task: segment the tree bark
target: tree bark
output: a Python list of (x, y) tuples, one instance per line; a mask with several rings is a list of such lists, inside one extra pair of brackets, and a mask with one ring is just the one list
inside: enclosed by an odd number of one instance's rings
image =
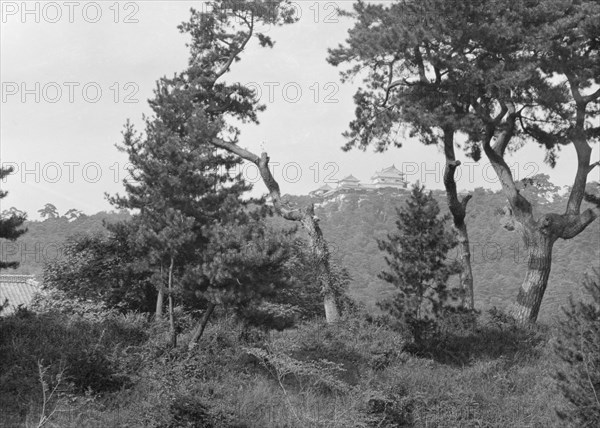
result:
[(339, 322), (340, 316), (335, 285), (335, 279), (332, 273), (330, 263), (330, 254), (327, 243), (325, 241), (317, 219), (314, 214), (314, 207), (312, 205), (305, 210), (305, 214), (301, 222), (304, 227), (308, 232), (311, 249), (317, 260), (317, 265), (324, 301), (324, 306), (327, 323), (334, 323)]
[(209, 302), (207, 308), (204, 313), (201, 319), (194, 330), (192, 336), (188, 345), (188, 350), (191, 351), (194, 349), (197, 343), (202, 336), (204, 332), (209, 319), (213, 312), (216, 306), (213, 302)]
[(461, 305), (463, 308), (474, 309), (474, 283), (471, 263), (470, 244), (466, 225), (463, 221), (462, 225), (456, 227), (458, 238), (459, 248), (459, 262), (461, 265), (462, 270), (460, 274), (460, 281), (462, 293), (461, 296)]
[(174, 349), (177, 345), (177, 334), (175, 328), (174, 316), (173, 309), (173, 294), (172, 279), (174, 263), (174, 258), (172, 255), (170, 262), (168, 277), (168, 298), (169, 320), (169, 328), (171, 345)]
[(164, 295), (164, 291), (162, 287), (161, 286), (158, 290), (158, 294), (156, 303), (155, 318), (157, 320), (161, 320), (163, 315)]
[(160, 273), (160, 282), (157, 292), (158, 290), (155, 313), (155, 318), (156, 322), (161, 320), (163, 315), (164, 297), (163, 276), (163, 271), (162, 264), (161, 262)]
[(535, 322), (538, 316), (540, 307), (546, 290), (549, 276), (551, 270), (552, 254), (552, 250), (555, 239), (550, 235), (539, 229), (531, 229), (526, 231), (525, 240), (528, 245), (527, 249), (528, 263), (527, 273), (519, 290), (516, 301), (509, 307), (509, 314), (521, 323), (530, 322)]
[(467, 228), (465, 221), (467, 204), (473, 195), (467, 195), (461, 200), (458, 199), (457, 188), (454, 176), (456, 169), (462, 162), (455, 160), (454, 141), (454, 129), (450, 127), (444, 127), (444, 150), (446, 161), (446, 165), (444, 173), (444, 183), (448, 206), (453, 219), (454, 226), (457, 233), (459, 247), (459, 262), (461, 266), (460, 280), (461, 296), (461, 306), (464, 308), (474, 309), (474, 289), (469, 238)]
[(339, 322), (340, 316), (335, 279), (330, 267), (330, 255), (327, 243), (324, 238), (316, 217), (314, 213), (314, 205), (301, 209), (288, 209), (281, 200), (280, 186), (272, 175), (269, 168), (269, 157), (264, 151), (260, 157), (240, 147), (235, 143), (222, 140), (218, 138), (212, 138), (212, 145), (223, 149), (257, 165), (263, 181), (267, 188), (276, 212), (285, 219), (292, 221), (298, 221), (307, 230), (309, 238), (309, 245), (317, 259), (317, 267), (321, 283), (326, 319), (329, 324)]

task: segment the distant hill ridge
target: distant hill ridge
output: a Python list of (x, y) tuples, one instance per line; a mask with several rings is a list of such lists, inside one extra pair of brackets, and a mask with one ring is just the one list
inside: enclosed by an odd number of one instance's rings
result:
[[(406, 189), (392, 188), (367, 189), (355, 187), (323, 196), (283, 196), (289, 203), (303, 206), (314, 202), (316, 215), (320, 218), (325, 238), (329, 241), (332, 255), (337, 262), (348, 269), (352, 277), (349, 294), (376, 311), (376, 302), (393, 294), (393, 288), (376, 276), (387, 266), (376, 242), (395, 230), (396, 208), (404, 204), (410, 192)], [(467, 208), (467, 223), (472, 251), (476, 305), (481, 308), (493, 306), (504, 307), (514, 299), (526, 271), (526, 253), (519, 234), (503, 229), (499, 223), (506, 202), (502, 193), (480, 188), (470, 193), (474, 194)], [(131, 218), (127, 213), (103, 212), (90, 216), (82, 216), (72, 221), (62, 218), (27, 222), (28, 232), (15, 242), (1, 241), (0, 256), (3, 260), (20, 260), (22, 265), (15, 271), (5, 271), (9, 274), (41, 274), (44, 259), (60, 256), (58, 248), (67, 236), (77, 233), (105, 233), (103, 221), (113, 222)], [(580, 294), (579, 284), (583, 274), (600, 265), (600, 221), (596, 221), (577, 237), (567, 241), (559, 240), (555, 246), (549, 284), (541, 311), (542, 319), (556, 312), (559, 306), (565, 303), (570, 293)], [(567, 198), (558, 188), (539, 188), (532, 187), (523, 190), (538, 212), (563, 212)], [(434, 189), (433, 194), (438, 201), (443, 212), (447, 212), (445, 192)], [(282, 225), (290, 223), (275, 217), (272, 222)]]

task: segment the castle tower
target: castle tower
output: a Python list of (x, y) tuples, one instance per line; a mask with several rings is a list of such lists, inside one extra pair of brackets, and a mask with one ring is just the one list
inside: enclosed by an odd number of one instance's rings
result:
[(395, 167), (395, 164), (389, 167), (376, 172), (371, 178), (373, 185), (377, 188), (384, 188), (388, 187), (395, 188), (406, 188), (408, 183), (405, 178), (403, 173)]

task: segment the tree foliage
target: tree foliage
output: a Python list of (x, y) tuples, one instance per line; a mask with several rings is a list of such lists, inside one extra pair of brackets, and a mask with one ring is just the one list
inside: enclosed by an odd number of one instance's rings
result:
[(54, 205), (50, 203), (46, 203), (43, 208), (39, 209), (38, 212), (42, 218), (53, 219), (59, 218), (59, 214), (58, 210), (55, 205)]
[(60, 290), (69, 298), (102, 302), (110, 308), (115, 308), (123, 311), (130, 310), (145, 312), (153, 311), (157, 292), (154, 283), (153, 270), (145, 254), (135, 243), (136, 225), (130, 221), (110, 225), (108, 233), (80, 234), (70, 236), (62, 245), (61, 256), (45, 264), (43, 274), (43, 283), (46, 288)]
[[(374, 145), (381, 150), (394, 143), (395, 124), (408, 124), (413, 134), (427, 143), (437, 142), (440, 128), (449, 142), (452, 131), (458, 131), (468, 137), (464, 145), (470, 155), (476, 159), (484, 152), (499, 179), (508, 202), (506, 227), (520, 231), (528, 249), (532, 268), (528, 271), (511, 312), (522, 322), (535, 321), (547, 286), (552, 248), (557, 239), (571, 239), (583, 231), (600, 214), (597, 209), (580, 210), (588, 175), (600, 163), (591, 161), (591, 143), (597, 141), (600, 93), (597, 88), (600, 62), (599, 28), (600, 6), (596, 0), (532, 0), (502, 1), (467, 0), (414, 2), (409, 0), (402, 0), (387, 4), (368, 4), (358, 1), (353, 14), (357, 20), (346, 45), (330, 51), (331, 64), (358, 63), (343, 74), (344, 78), (362, 73), (362, 66), (367, 65), (367, 88), (356, 94), (356, 119), (351, 123), (348, 147)], [(546, 150), (545, 162), (554, 167), (561, 148), (568, 145), (573, 147), (577, 156), (577, 167), (567, 206), (563, 214), (554, 213), (538, 218), (532, 213), (532, 204), (520, 192), (505, 157), (531, 141), (540, 145)], [(453, 145), (444, 144), (447, 159), (453, 159)]]
[(557, 353), (566, 364), (564, 369), (558, 372), (556, 376), (561, 390), (571, 406), (559, 411), (559, 416), (563, 419), (582, 427), (597, 427), (600, 423), (600, 277), (600, 271), (596, 270), (593, 276), (588, 276), (584, 282), (584, 286), (588, 293), (589, 301), (575, 301), (571, 299), (568, 306), (564, 310), (566, 317), (561, 323), (560, 332), (555, 348)]
[(202, 278), (199, 286), (189, 282), (189, 288), (194, 294), (216, 304), (220, 304), (233, 308), (240, 318), (251, 324), (260, 326), (264, 329), (289, 327), (301, 319), (311, 318), (317, 315), (322, 315), (322, 298), (317, 280), (306, 278), (306, 273), (311, 271), (313, 266), (304, 241), (299, 238), (296, 229), (278, 229), (267, 225), (262, 218), (255, 214), (233, 224), (217, 224), (211, 227), (209, 244), (198, 256), (200, 262), (192, 274), (192, 278)]
[(430, 193), (426, 193), (423, 186), (416, 184), (413, 188), (405, 207), (397, 209), (396, 233), (388, 235), (387, 239), (379, 241), (379, 248), (387, 253), (385, 259), (389, 269), (380, 274), (380, 278), (394, 285), (398, 291), (391, 301), (382, 301), (381, 307), (410, 328), (416, 340), (420, 340), (427, 329), (435, 323), (435, 319), (456, 295), (448, 286), (450, 276), (460, 272), (458, 261), (448, 261), (448, 252), (457, 245), (455, 234), (448, 230), (446, 223), (450, 216), (440, 216), (440, 210), (437, 202)]
[[(0, 239), (6, 239), (11, 241), (15, 241), (20, 236), (26, 232), (26, 229), (21, 228), (26, 219), (26, 215), (18, 210), (12, 208), (5, 213), (4, 211), (0, 217)], [(0, 260), (0, 269), (12, 268), (16, 268), (19, 263), (15, 261), (8, 262)], [(0, 181), (12, 173), (13, 169), (11, 168), (0, 168)], [(2, 200), (9, 192), (0, 190), (0, 200)], [(1, 305), (4, 302), (0, 302)]]

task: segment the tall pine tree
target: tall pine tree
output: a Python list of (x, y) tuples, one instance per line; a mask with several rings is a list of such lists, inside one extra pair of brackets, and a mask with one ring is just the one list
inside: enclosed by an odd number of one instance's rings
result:
[[(244, 120), (257, 122), (257, 112), (264, 110), (264, 106), (257, 105), (254, 90), (239, 83), (228, 84), (224, 80), (226, 74), (244, 51), (249, 42), (255, 37), (262, 47), (271, 47), (275, 44), (269, 36), (261, 32), (261, 27), (289, 24), (296, 21), (295, 9), (289, 0), (242, 2), (230, 0), (210, 1), (208, 11), (193, 11), (190, 21), (180, 28), (192, 36), (190, 66), (185, 74), (187, 88), (196, 95), (193, 101), (203, 117), (207, 114), (220, 117), (233, 116)], [(330, 254), (312, 205), (300, 209), (287, 206), (282, 200), (279, 185), (271, 173), (268, 154), (264, 152), (259, 156), (239, 146), (239, 131), (234, 128), (226, 128), (221, 134), (206, 142), (255, 164), (268, 191), (275, 211), (285, 219), (300, 223), (307, 233), (311, 250), (314, 254), (327, 322), (337, 322), (340, 318), (340, 307), (344, 291), (337, 279), (330, 261)]]
[(220, 118), (194, 108), (192, 98), (197, 95), (185, 89), (185, 76), (178, 75), (171, 79), (164, 78), (159, 80), (154, 99), (149, 102), (155, 115), (145, 120), (145, 135), (139, 134), (129, 122), (125, 127), (123, 144), (120, 148), (127, 153), (132, 167), (131, 174), (132, 180), (124, 182), (127, 196), (117, 196), (109, 198), (116, 206), (135, 210), (140, 226), (138, 233), (138, 244), (147, 249), (158, 272), (156, 284), (158, 292), (156, 311), (157, 318), (161, 318), (165, 295), (168, 299), (173, 345), (175, 341), (172, 316), (174, 285), (184, 273), (190, 263), (194, 263), (196, 251), (208, 242), (202, 228), (211, 223), (234, 218), (237, 211), (243, 210), (240, 196), (250, 188), (239, 175), (234, 177), (227, 172), (241, 162), (230, 155), (216, 153), (212, 146), (201, 143), (214, 137), (225, 128)]
[[(355, 19), (354, 27), (349, 30), (346, 42), (329, 51), (328, 62), (335, 66), (349, 66), (341, 74), (342, 83), (354, 77), (364, 77), (364, 82), (353, 97), (356, 105), (355, 116), (344, 135), (347, 140), (344, 150), (355, 148), (366, 150), (369, 146), (382, 153), (390, 147), (402, 147), (405, 141), (400, 132), (402, 127), (409, 128), (411, 137), (417, 137), (424, 145), (436, 145), (443, 149), (445, 160), (444, 183), (448, 205), (458, 237), (462, 271), (460, 280), (462, 291), (462, 305), (472, 309), (474, 305), (473, 279), (469, 239), (465, 217), (470, 194), (459, 199), (454, 171), (462, 164), (457, 158), (455, 148), (460, 148), (457, 137), (460, 131), (472, 133), (474, 126), (481, 126), (469, 116), (469, 105), (466, 98), (449, 90), (449, 85), (456, 85), (448, 76), (454, 73), (453, 51), (442, 41), (441, 32), (448, 39), (457, 39), (463, 29), (444, 24), (452, 22), (452, 14), (435, 6), (439, 0), (426, 2), (400, 1), (372, 4), (361, 1), (354, 3), (354, 12), (343, 12)], [(467, 155), (477, 160), (479, 153), (471, 140), (465, 146)]]

